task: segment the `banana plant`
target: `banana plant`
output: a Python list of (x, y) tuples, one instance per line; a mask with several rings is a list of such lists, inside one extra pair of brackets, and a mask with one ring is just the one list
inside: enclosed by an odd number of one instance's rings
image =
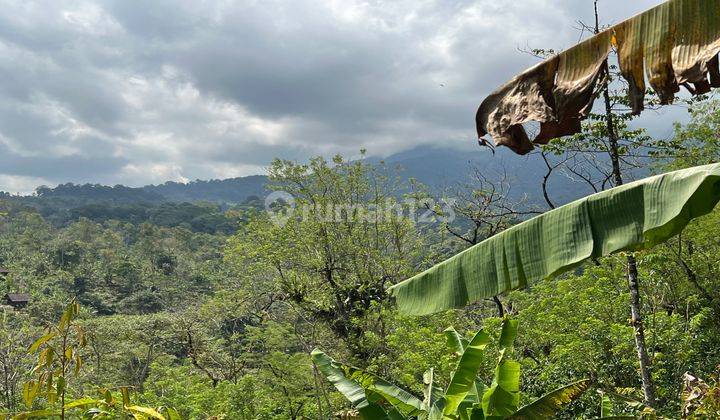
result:
[(449, 349), (460, 359), (447, 387), (443, 390), (435, 381), (433, 369), (429, 369), (423, 376), (424, 395), (422, 399), (403, 389), (366, 371), (337, 362), (318, 349), (312, 351), (312, 358), (318, 369), (357, 410), (364, 419), (408, 419), (431, 420), (456, 419), (460, 420), (533, 419), (550, 417), (576, 399), (587, 390), (590, 384), (589, 380), (583, 380), (567, 385), (549, 393), (525, 406), (520, 407), (520, 363), (509, 358), (517, 335), (518, 321), (506, 318), (503, 323), (501, 333), (497, 345), (500, 350), (492, 383), (487, 387), (478, 377), (478, 371), (485, 356), (485, 349), (492, 341), (491, 336), (481, 329), (468, 341), (452, 328), (444, 330)]

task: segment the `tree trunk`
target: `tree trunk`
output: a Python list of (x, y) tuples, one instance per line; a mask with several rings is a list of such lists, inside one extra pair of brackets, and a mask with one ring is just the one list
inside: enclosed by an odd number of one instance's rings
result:
[(505, 311), (504, 306), (502, 302), (499, 298), (498, 296), (494, 296), (492, 299), (496, 305), (498, 312), (498, 317), (502, 319), (505, 315)]
[[(650, 372), (650, 359), (648, 355), (646, 346), (639, 287), (639, 279), (636, 260), (633, 254), (629, 253), (627, 257), (627, 277), (630, 296), (631, 320), (634, 331), (635, 341), (639, 362), (645, 404), (651, 407), (655, 406), (654, 386)], [(609, 150), (611, 159), (616, 186), (622, 185), (623, 181), (619, 161), (617, 134), (614, 127), (608, 81), (606, 81), (604, 95), (608, 134), (610, 146)], [(606, 60), (605, 65), (605, 72), (609, 75), (609, 67)]]
[[(645, 404), (651, 407), (656, 407), (655, 390), (650, 371), (650, 360), (646, 346), (639, 286), (639, 279), (636, 260), (633, 254), (629, 253), (627, 257), (627, 278), (630, 295), (631, 320), (634, 331), (635, 343), (638, 356)], [(607, 59), (604, 66), (605, 79), (603, 93), (609, 144), (609, 152), (611, 160), (613, 174), (616, 186), (624, 185), (620, 165), (620, 158), (618, 150), (618, 138), (613, 117), (612, 105), (609, 90), (609, 83), (610, 71)], [(600, 30), (597, 0), (594, 0), (595, 12), (595, 30), (597, 34)]]
[(645, 404), (651, 407), (655, 406), (654, 386), (650, 372), (650, 361), (646, 346), (643, 321), (641, 313), (641, 301), (639, 289), (639, 283), (636, 260), (632, 254), (627, 255), (627, 276), (630, 293), (631, 307), (631, 321), (634, 329), (635, 343), (639, 361)]

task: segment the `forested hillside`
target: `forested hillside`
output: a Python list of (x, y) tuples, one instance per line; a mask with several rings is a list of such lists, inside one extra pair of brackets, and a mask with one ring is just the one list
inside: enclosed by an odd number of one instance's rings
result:
[[(228, 209), (252, 206), (261, 207), (263, 198), (269, 194), (267, 176), (253, 176), (207, 181), (198, 180), (186, 183), (171, 182), (141, 187), (112, 186), (68, 183), (53, 187), (41, 186), (31, 195), (12, 195), (0, 192), (0, 196), (17, 204), (34, 208), (49, 222), (58, 227), (62, 227), (82, 217), (100, 223), (110, 220), (116, 220), (137, 223), (147, 221), (160, 226), (173, 227), (183, 225), (194, 231), (213, 233), (219, 230), (229, 234), (233, 229), (221, 215)], [(411, 180), (436, 194), (441, 194), (473, 180), (469, 173), (480, 170), (490, 179), (501, 180), (508, 188), (508, 198), (525, 201), (528, 206), (541, 207), (545, 205), (541, 189), (544, 174), (548, 173), (548, 168), (541, 159), (515, 158), (507, 150), (500, 150), (496, 154), (476, 149), (465, 150), (431, 147), (418, 147), (411, 150), (391, 155), (385, 158), (369, 158), (365, 160), (368, 164), (381, 169), (385, 176), (401, 180), (405, 185), (394, 193), (399, 198), (412, 191)], [(558, 170), (547, 183), (548, 191), (558, 203), (566, 203), (593, 191), (585, 182), (568, 171), (562, 172)], [(633, 173), (635, 177), (647, 175), (647, 170), (638, 167)], [(584, 170), (592, 172), (593, 168), (586, 164)], [(556, 158), (549, 157), (555, 165), (560, 161)]]
[[(77, 418), (90, 407), (110, 413), (159, 412), (170, 418), (282, 419), (299, 418), (326, 419), (353, 413), (352, 407), (311, 362), (310, 352), (318, 347), (330, 356), (392, 381), (422, 398), (424, 372), (434, 366), (434, 383), (443, 388), (451, 378), (458, 354), (447, 348), (445, 329), (452, 326), (466, 339), (481, 327), (488, 331), (486, 354), (479, 366), (479, 380), (491, 384), (502, 339), (497, 342), (502, 315), (518, 322), (517, 341), (502, 352), (519, 361), (522, 404), (570, 382), (587, 379), (590, 389), (560, 414), (560, 418), (597, 418), (602, 413), (651, 416), (713, 418), (719, 413), (718, 382), (720, 359), (720, 296), (717, 292), (720, 216), (717, 211), (692, 223), (680, 236), (637, 255), (645, 328), (658, 404), (651, 409), (643, 404), (622, 254), (595, 260), (569, 274), (459, 310), (418, 318), (399, 315), (386, 288), (469, 246), (545, 209), (506, 192), (510, 182), (471, 170), (465, 183), (445, 191), (445, 199), (456, 198), (451, 208), (427, 207), (433, 223), (423, 223), (410, 211), (387, 218), (357, 220), (342, 212), (331, 222), (318, 216), (332, 203), (395, 205), (408, 198), (440, 201), (442, 194), (390, 176), (380, 163), (336, 158), (330, 162), (318, 157), (305, 165), (277, 160), (269, 169), (269, 185), (293, 194), (297, 209), (311, 204), (305, 218), (298, 212), (280, 224), (259, 205), (221, 206), (214, 204), (167, 203), (158, 198), (168, 185), (154, 191), (91, 187), (91, 201), (69, 211), (61, 189), (43, 190), (29, 202), (13, 199), (1, 200), (0, 251), (0, 287), (3, 293), (29, 294), (27, 307), (4, 306), (0, 315), (0, 412), (10, 414), (57, 407), (60, 396), (77, 404), (68, 408), (68, 418)], [(651, 170), (662, 171), (719, 161), (720, 108), (717, 101), (695, 106), (692, 122), (663, 144), (669, 152), (653, 160)], [(108, 194), (113, 204), (91, 202)], [(455, 223), (446, 223), (450, 210), (458, 217)], [(57, 204), (31, 207), (42, 200)]]

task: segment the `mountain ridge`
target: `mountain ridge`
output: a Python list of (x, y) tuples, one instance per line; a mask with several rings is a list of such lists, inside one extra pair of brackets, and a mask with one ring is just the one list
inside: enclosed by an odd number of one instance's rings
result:
[[(463, 149), (435, 146), (421, 146), (384, 157), (368, 157), (367, 161), (372, 164), (384, 164), (393, 171), (394, 175), (406, 180), (412, 178), (438, 192), (465, 184), (472, 184), (471, 174), (477, 171), (485, 175), (490, 182), (501, 179), (510, 186), (512, 199), (526, 198), (533, 203), (545, 203), (542, 194), (542, 179), (546, 171), (545, 163), (536, 155), (518, 157), (508, 150), (500, 149), (495, 153), (482, 149)], [(16, 196), (0, 193), (0, 197), (36, 198), (72, 202), (78, 200), (96, 202), (124, 203), (205, 202), (226, 206), (242, 204), (265, 196), (268, 192), (266, 187), (268, 180), (264, 174), (223, 179), (197, 180), (185, 183), (170, 181), (160, 184), (136, 187), (65, 183), (52, 188), (44, 186), (38, 187), (34, 195)], [(548, 193), (559, 203), (567, 202), (592, 192), (586, 186), (560, 175), (552, 177), (548, 185)]]

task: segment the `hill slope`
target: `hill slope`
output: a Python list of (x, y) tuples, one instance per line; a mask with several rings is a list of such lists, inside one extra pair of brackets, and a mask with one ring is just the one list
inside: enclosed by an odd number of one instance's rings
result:
[[(546, 172), (545, 165), (539, 155), (518, 156), (507, 150), (501, 148), (495, 154), (480, 148), (460, 149), (423, 146), (380, 159), (373, 157), (367, 160), (372, 163), (384, 162), (391, 172), (402, 179), (413, 178), (437, 192), (472, 182), (472, 173), (478, 171), (492, 181), (503, 178), (511, 187), (511, 196), (516, 199), (525, 196), (529, 202), (544, 206), (541, 186), (543, 176)], [(13, 199), (32, 206), (42, 205), (52, 207), (53, 211), (60, 209), (70, 210), (100, 204), (109, 204), (115, 206), (157, 206), (163, 203), (193, 203), (204, 202), (224, 207), (242, 204), (264, 197), (267, 193), (267, 177), (262, 175), (207, 181), (199, 180), (187, 183), (169, 182), (162, 184), (134, 188), (120, 185), (116, 186), (63, 184), (54, 188), (40, 187), (33, 196), (17, 197)], [(587, 186), (560, 174), (555, 174), (549, 182), (549, 194), (557, 204), (565, 203), (592, 192)], [(78, 214), (88, 213), (85, 209)]]

